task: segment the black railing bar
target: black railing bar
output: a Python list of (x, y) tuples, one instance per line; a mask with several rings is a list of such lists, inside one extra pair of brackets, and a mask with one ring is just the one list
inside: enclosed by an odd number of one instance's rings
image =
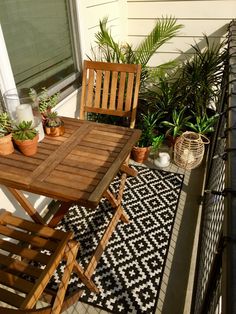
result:
[(224, 245), (223, 238), (223, 234), (221, 231), (219, 238), (218, 237), (218, 242), (216, 246), (218, 248), (216, 252), (211, 266), (212, 266), (210, 271), (209, 274), (208, 280), (205, 291), (206, 291), (200, 309), (199, 313), (206, 313), (206, 309), (210, 308), (209, 307), (210, 302), (212, 293), (213, 290), (214, 292), (215, 281), (216, 283), (217, 275), (219, 274), (219, 270), (221, 270), (222, 262), (222, 256)]
[(203, 191), (207, 194), (219, 195), (225, 197), (229, 194), (230, 194), (234, 196), (236, 196), (236, 190), (234, 190), (230, 188), (225, 188), (221, 191), (213, 190), (208, 189), (210, 190), (205, 190)]

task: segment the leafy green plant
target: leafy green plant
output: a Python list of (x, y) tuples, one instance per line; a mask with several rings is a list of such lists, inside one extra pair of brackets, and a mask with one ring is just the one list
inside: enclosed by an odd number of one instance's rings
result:
[(55, 94), (50, 96), (47, 89), (44, 87), (43, 89), (42, 87), (42, 92), (39, 96), (39, 109), (41, 113), (46, 115), (47, 113), (51, 111), (51, 109), (55, 107), (57, 104), (59, 100), (60, 94), (59, 92)]
[(192, 130), (203, 135), (210, 133), (214, 131), (214, 126), (216, 123), (219, 116), (220, 115), (216, 113), (216, 114), (210, 117), (207, 116), (207, 114), (205, 114), (201, 117), (202, 116), (196, 116), (195, 119), (195, 123), (188, 121), (186, 124), (186, 126), (190, 128)]
[(139, 123), (137, 127), (142, 130), (142, 133), (140, 138), (137, 144), (137, 146), (142, 147), (147, 147), (152, 146), (153, 140), (154, 139), (156, 135), (155, 131), (157, 122), (158, 121), (158, 117), (156, 113), (152, 113), (148, 112), (147, 114), (141, 113)]
[(180, 68), (181, 86), (183, 97), (182, 101), (183, 105), (188, 106), (199, 116), (204, 116), (208, 107), (210, 107), (211, 103), (216, 103), (220, 92), (220, 84), (222, 80), (223, 71), (223, 67), (227, 58), (227, 52), (225, 48), (225, 42), (219, 43), (215, 42), (211, 43), (206, 35), (205, 37), (206, 46), (203, 50), (199, 45), (191, 45), (194, 52), (191, 58), (185, 60), (181, 69)]
[(166, 133), (173, 136), (173, 138), (175, 138), (182, 133), (183, 129), (186, 127), (186, 123), (191, 119), (191, 116), (185, 116), (186, 107), (185, 109), (185, 107), (178, 111), (175, 109), (173, 110), (172, 115), (170, 121), (164, 120), (166, 121), (162, 121), (162, 124), (168, 128)]
[(153, 138), (152, 145), (152, 149), (155, 154), (161, 146), (164, 140), (165, 136), (162, 134), (160, 135), (159, 135)]
[(61, 125), (61, 120), (59, 116), (58, 118), (58, 114), (55, 110), (54, 112), (48, 112), (46, 116), (45, 125), (49, 127), (56, 127)]
[(38, 134), (37, 130), (33, 127), (32, 122), (33, 121), (22, 121), (22, 122), (14, 126), (13, 129), (12, 133), (13, 139), (23, 141), (27, 140), (31, 140)]
[(161, 19), (157, 19), (156, 23), (153, 29), (144, 39), (138, 46), (134, 48), (128, 43), (122, 44), (115, 41), (112, 36), (110, 30), (107, 26), (108, 18), (106, 17), (99, 21), (100, 30), (95, 34), (96, 42), (98, 46), (97, 50), (92, 49), (92, 59), (97, 60), (103, 61), (120, 63), (137, 64), (141, 64), (142, 66), (141, 83), (148, 77), (147, 63), (156, 51), (159, 48), (165, 43), (176, 35), (183, 26), (183, 25), (177, 23), (177, 19), (170, 17), (166, 17)]
[(6, 112), (2, 112), (1, 114), (0, 112), (0, 137), (3, 137), (11, 133), (12, 129), (11, 120), (9, 116)]

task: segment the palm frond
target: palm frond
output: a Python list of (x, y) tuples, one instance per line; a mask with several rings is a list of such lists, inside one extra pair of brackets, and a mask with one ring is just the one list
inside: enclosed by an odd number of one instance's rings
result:
[(137, 58), (138, 62), (144, 66), (146, 65), (151, 57), (159, 47), (175, 36), (176, 36), (178, 32), (178, 31), (184, 26), (180, 24), (176, 24), (177, 20), (175, 18), (169, 17), (164, 17), (166, 18), (158, 19), (155, 26), (151, 32), (140, 44), (135, 50), (136, 60)]

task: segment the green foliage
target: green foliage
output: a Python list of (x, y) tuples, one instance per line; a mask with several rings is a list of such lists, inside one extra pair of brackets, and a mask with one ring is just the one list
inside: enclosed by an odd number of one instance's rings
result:
[(37, 130), (33, 127), (32, 122), (33, 121), (23, 121), (17, 125), (14, 126), (13, 131), (13, 139), (18, 140), (24, 141), (25, 140), (31, 140), (38, 134)]
[(185, 109), (185, 107), (178, 111), (175, 108), (172, 113), (171, 120), (169, 121), (162, 121), (162, 124), (167, 127), (167, 134), (173, 136), (173, 138), (175, 138), (182, 133), (182, 132), (186, 127), (187, 123), (191, 118), (191, 116), (185, 116), (186, 107)]
[(183, 98), (182, 102), (185, 106), (187, 105), (199, 116), (203, 117), (211, 103), (215, 103), (217, 101), (220, 91), (220, 84), (222, 80), (223, 70), (223, 66), (227, 57), (227, 52), (224, 48), (225, 42), (220, 43), (212, 42), (211, 44), (207, 36), (205, 36), (206, 46), (203, 50), (199, 45), (192, 46), (194, 53), (190, 59), (185, 60), (181, 69), (180, 68), (181, 83), (180, 87), (182, 90)]
[(6, 112), (2, 112), (1, 114), (0, 112), (0, 137), (3, 137), (8, 134), (11, 133), (12, 129), (11, 120), (9, 116)]
[(155, 129), (156, 131), (156, 126), (159, 118), (157, 114), (148, 112), (147, 114), (142, 113), (140, 118), (139, 123), (137, 127), (142, 130), (142, 133), (137, 145), (140, 147), (147, 147), (152, 146), (154, 138), (155, 138), (156, 134)]
[(158, 150), (161, 146), (164, 140), (165, 137), (162, 133), (161, 135), (154, 137), (152, 142), (152, 146), (153, 152), (157, 152)]
[(51, 127), (56, 127), (61, 125), (61, 120), (58, 116), (58, 114), (55, 110), (54, 112), (48, 112), (46, 116), (46, 123), (45, 121), (46, 126)]
[(190, 122), (188, 121), (185, 125), (194, 131), (203, 135), (210, 133), (214, 131), (214, 126), (218, 120), (219, 114), (216, 114), (210, 117), (209, 118), (207, 114), (204, 114), (203, 117), (199, 116), (196, 116), (195, 119), (195, 123)]
[(113, 38), (110, 31), (107, 26), (108, 18), (106, 17), (99, 21), (100, 29), (95, 35), (98, 46), (98, 50), (97, 54), (93, 48), (92, 51), (92, 58), (95, 60), (99, 60), (103, 61), (120, 63), (137, 64), (141, 64), (142, 66), (141, 82), (145, 80), (148, 76), (147, 64), (150, 59), (156, 51), (159, 48), (165, 43), (172, 38), (177, 35), (178, 31), (184, 26), (177, 23), (176, 19), (171, 17), (166, 17), (161, 19), (157, 19), (156, 23), (153, 29), (144, 39), (138, 46), (134, 48), (127, 43), (123, 44), (117, 43)]
[(49, 96), (48, 90), (44, 87), (43, 89), (42, 87), (42, 92), (39, 97), (39, 109), (41, 113), (46, 115), (46, 113), (56, 106), (58, 102), (60, 95), (60, 93), (59, 92), (51, 96)]

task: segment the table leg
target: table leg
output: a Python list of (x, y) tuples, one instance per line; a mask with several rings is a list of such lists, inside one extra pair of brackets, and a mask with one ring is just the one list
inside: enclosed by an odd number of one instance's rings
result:
[(32, 205), (26, 198), (21, 191), (9, 187), (7, 188), (9, 191), (15, 198), (25, 210), (32, 219), (35, 222), (41, 224), (46, 224), (42, 217), (40, 215)]
[(61, 202), (61, 204), (59, 208), (52, 218), (51, 219), (48, 224), (49, 227), (54, 228), (62, 219), (68, 211), (72, 204), (72, 202)]

